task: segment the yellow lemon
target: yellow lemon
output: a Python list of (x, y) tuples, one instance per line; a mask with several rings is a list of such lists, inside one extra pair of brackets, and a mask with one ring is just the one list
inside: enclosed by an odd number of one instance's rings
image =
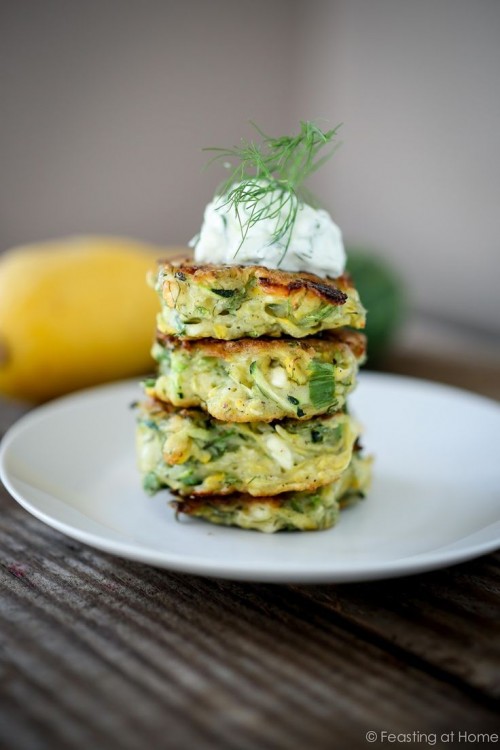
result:
[(128, 239), (105, 237), (81, 236), (15, 248), (0, 256), (0, 393), (27, 400), (39, 402), (76, 389), (111, 380), (148, 373), (154, 369), (149, 353), (153, 339), (158, 302), (155, 293), (146, 283), (147, 272), (155, 268), (156, 260), (175, 254), (176, 250), (157, 247)]

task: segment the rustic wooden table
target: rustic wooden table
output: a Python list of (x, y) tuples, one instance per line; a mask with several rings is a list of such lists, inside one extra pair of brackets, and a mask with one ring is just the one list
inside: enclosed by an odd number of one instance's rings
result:
[[(59, 534), (27, 514), (1, 488), (0, 493), (1, 658), (0, 745), (11, 750), (187, 748), (233, 750), (361, 748), (401, 744), (442, 747), (471, 744), (492, 747), (496, 737), (477, 738), (476, 734), (500, 732), (500, 554), (493, 554), (450, 569), (402, 579), (353, 585), (289, 586), (226, 582), (166, 572), (103, 554)], [(476, 373), (465, 386), (500, 397), (500, 382)], [(3, 401), (0, 408), (0, 432), (21, 414), (20, 407)], [(421, 374), (449, 381), (446, 371), (430, 367)], [(408, 362), (393, 360), (390, 368), (402, 372), (410, 370)], [(369, 731), (378, 733), (375, 743), (365, 739)], [(405, 733), (396, 742), (387, 733)]]

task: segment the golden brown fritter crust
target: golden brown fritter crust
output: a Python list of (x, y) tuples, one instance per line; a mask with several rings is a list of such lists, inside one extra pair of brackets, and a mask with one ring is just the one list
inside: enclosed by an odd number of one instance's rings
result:
[(254, 352), (256, 357), (267, 351), (271, 352), (281, 346), (287, 347), (291, 345), (307, 351), (316, 352), (329, 351), (334, 344), (347, 344), (357, 359), (362, 359), (366, 352), (366, 336), (359, 332), (346, 329), (336, 329), (324, 333), (319, 336), (308, 337), (301, 339), (278, 339), (270, 337), (264, 337), (257, 339), (246, 338), (226, 341), (209, 338), (194, 340), (181, 340), (177, 337), (157, 331), (156, 340), (163, 346), (170, 349), (181, 348), (188, 352), (196, 350), (202, 351), (204, 356), (225, 359), (229, 359), (243, 351), (248, 352)]
[(260, 338), (265, 336), (301, 338), (318, 334), (323, 331), (346, 327), (361, 329), (365, 327), (365, 312), (353, 283), (347, 274), (336, 279), (322, 278), (306, 272), (295, 273), (267, 268), (261, 266), (199, 265), (186, 260), (179, 263), (160, 264), (155, 281), (155, 288), (160, 298), (161, 308), (158, 318), (158, 326), (162, 332), (184, 339), (214, 338), (220, 340), (233, 340), (245, 338)]
[(321, 298), (333, 305), (343, 305), (347, 299), (347, 290), (354, 288), (351, 277), (346, 273), (336, 279), (324, 278), (305, 272), (289, 272), (276, 269), (269, 269), (263, 266), (223, 265), (215, 265), (211, 264), (199, 265), (193, 264), (191, 260), (187, 258), (177, 263), (159, 261), (160, 266), (171, 266), (175, 276), (181, 280), (186, 280), (182, 277), (192, 276), (195, 283), (212, 286), (222, 277), (231, 279), (240, 279), (245, 282), (254, 277), (259, 285), (268, 292), (276, 296), (287, 297), (299, 291), (310, 293)]
[(176, 496), (171, 505), (180, 513), (191, 515), (203, 504), (209, 499), (211, 503), (220, 507), (228, 506), (234, 503), (242, 502), (247, 505), (264, 503), (276, 508), (280, 507), (287, 498), (287, 493), (283, 493), (282, 495), (254, 497), (248, 494), (242, 493), (235, 493), (223, 495), (207, 493), (203, 495), (183, 497), (171, 490), (171, 493)]

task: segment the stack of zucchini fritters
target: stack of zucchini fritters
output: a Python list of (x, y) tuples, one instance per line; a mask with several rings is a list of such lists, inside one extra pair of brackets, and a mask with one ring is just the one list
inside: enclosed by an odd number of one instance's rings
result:
[(216, 523), (269, 532), (282, 529), (315, 530), (333, 526), (340, 507), (356, 496), (362, 495), (369, 482), (370, 459), (362, 457), (358, 442), (359, 424), (346, 412), (346, 396), (354, 388), (358, 367), (365, 357), (365, 336), (347, 328), (364, 328), (365, 313), (349, 277), (323, 279), (308, 273), (293, 273), (256, 266), (195, 266), (188, 260), (178, 263), (160, 263), (155, 285), (162, 303), (153, 355), (159, 365), (157, 377), (145, 382), (148, 400), (139, 407), (138, 454), (145, 489), (151, 493), (167, 486), (174, 494), (176, 511)]

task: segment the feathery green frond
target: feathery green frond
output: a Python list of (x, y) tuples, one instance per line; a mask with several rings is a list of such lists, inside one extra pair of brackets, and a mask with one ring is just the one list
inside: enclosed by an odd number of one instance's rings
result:
[[(263, 140), (259, 143), (242, 139), (241, 145), (230, 148), (209, 147), (203, 150), (216, 152), (211, 162), (222, 160), (225, 167), (230, 170), (230, 175), (216, 193), (223, 199), (222, 206), (232, 207), (240, 223), (243, 243), (250, 228), (261, 220), (275, 220), (275, 227), (271, 240), (273, 244), (283, 244), (283, 258), (288, 248), (293, 227), (300, 205), (306, 198), (309, 203), (313, 197), (303, 186), (304, 181), (327, 161), (339, 145), (334, 142), (340, 126), (324, 132), (311, 121), (301, 121), (298, 135), (274, 138), (264, 133), (256, 124), (251, 123)], [(319, 151), (330, 144), (330, 150), (319, 158)]]

